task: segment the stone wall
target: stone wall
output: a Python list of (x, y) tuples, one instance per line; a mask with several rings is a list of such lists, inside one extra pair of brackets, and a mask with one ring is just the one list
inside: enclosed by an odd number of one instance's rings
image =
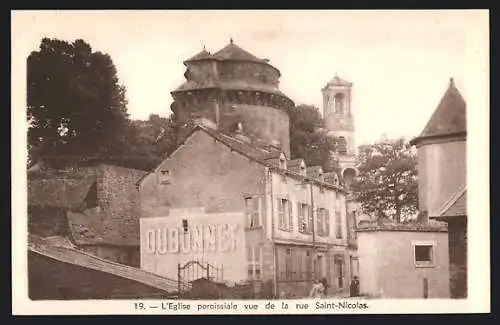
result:
[(115, 238), (128, 238), (132, 237), (139, 246), (139, 219), (140, 211), (139, 194), (135, 184), (144, 172), (138, 170), (123, 168), (114, 166), (102, 165), (98, 173), (97, 189), (98, 203), (101, 208), (101, 217), (103, 221), (103, 228), (105, 233), (109, 236)]
[(65, 209), (61, 208), (47, 207), (28, 207), (28, 233), (44, 237), (55, 236), (68, 236), (68, 223)]
[(287, 158), (290, 159), (289, 121), (289, 116), (285, 110), (262, 105), (258, 105), (240, 104), (236, 102), (227, 102), (221, 106), (220, 121), (220, 130), (230, 130), (237, 122), (241, 122), (246, 136), (253, 140), (262, 140), (269, 145), (274, 141), (278, 141)]
[(267, 65), (260, 63), (232, 61), (226, 61), (222, 62), (218, 62), (217, 67), (219, 78), (224, 81), (241, 80), (253, 84), (263, 84), (272, 85), (278, 88), (279, 82), (279, 74), (277, 70)]

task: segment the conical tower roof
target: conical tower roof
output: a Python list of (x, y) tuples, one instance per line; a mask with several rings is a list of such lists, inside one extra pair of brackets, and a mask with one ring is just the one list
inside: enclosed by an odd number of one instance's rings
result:
[(204, 48), (203, 49), (203, 50), (194, 56), (185, 61), (184, 62), (184, 63), (188, 62), (197, 61), (208, 59), (212, 59), (213, 58), (211, 54)]
[(467, 132), (466, 119), (466, 103), (455, 85), (453, 78), (450, 78), (449, 86), (436, 109), (419, 137), (413, 140), (412, 142), (419, 142), (417, 141), (424, 138), (446, 136)]

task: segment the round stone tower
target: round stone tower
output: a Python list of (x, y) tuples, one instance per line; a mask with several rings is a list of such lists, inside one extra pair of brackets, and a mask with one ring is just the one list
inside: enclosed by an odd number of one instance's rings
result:
[(230, 44), (213, 54), (204, 50), (183, 63), (187, 66), (185, 74), (186, 82), (171, 93), (175, 101), (171, 107), (180, 126), (178, 138), (183, 139), (193, 126), (195, 121), (199, 119), (207, 119), (213, 121), (219, 131), (229, 135), (233, 134), (240, 124), (247, 138), (256, 145), (279, 145), (283, 151), (290, 159), (289, 124), (288, 110), (293, 108), (294, 102), (279, 90), (279, 79), (281, 75), (278, 69), (269, 64), (267, 59), (260, 59), (247, 52), (234, 44), (232, 40)]

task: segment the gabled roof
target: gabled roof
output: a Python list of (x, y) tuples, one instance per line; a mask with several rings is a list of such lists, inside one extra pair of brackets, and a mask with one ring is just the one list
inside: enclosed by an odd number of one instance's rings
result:
[[(261, 147), (257, 147), (248, 142), (242, 141), (226, 135), (216, 130), (197, 124), (184, 139), (184, 140), (179, 146), (183, 145), (191, 138), (194, 133), (199, 131), (204, 132), (228, 147), (232, 150), (246, 157), (251, 160), (269, 168), (274, 171), (280, 172), (299, 180), (311, 181), (317, 185), (335, 189), (338, 190), (342, 190), (341, 188), (314, 178), (309, 176), (305, 177), (289, 170), (284, 170), (275, 166), (265, 159), (262, 159), (270, 155), (272, 150), (268, 150)], [(147, 175), (146, 175), (137, 181), (136, 185), (140, 185)], [(281, 150), (277, 152), (281, 154)], [(321, 166), (313, 166), (317, 167), (321, 168)]]
[(466, 186), (462, 186), (454, 193), (450, 197), (437, 211), (431, 212), (430, 217), (446, 217), (463, 216), (467, 216), (467, 191)]
[(91, 176), (76, 178), (69, 177), (59, 178), (28, 178), (28, 206), (45, 207), (57, 207), (71, 209), (75, 209), (79, 208), (86, 198), (90, 188), (96, 180), (95, 175), (89, 175)]
[(254, 62), (265, 63), (265, 61), (256, 57), (253, 55), (234, 44), (231, 39), (230, 45), (229, 44), (217, 52), (213, 54), (213, 58), (220, 60), (248, 61)]
[(55, 245), (53, 242), (37, 236), (29, 235), (28, 242), (28, 251), (33, 252), (57, 261), (74, 265), (93, 270), (99, 271), (138, 282), (167, 292), (175, 292), (177, 289), (177, 280), (167, 278), (140, 269), (117, 263), (104, 259), (98, 257), (64, 245)]
[(466, 120), (466, 103), (454, 83), (453, 78), (451, 78), (450, 81), (449, 86), (424, 129), (418, 138), (412, 140), (412, 143), (416, 143), (424, 138), (448, 136), (457, 134), (466, 133), (467, 129)]

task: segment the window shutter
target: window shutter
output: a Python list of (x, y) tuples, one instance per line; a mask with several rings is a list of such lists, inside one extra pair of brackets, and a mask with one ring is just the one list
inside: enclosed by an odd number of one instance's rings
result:
[(317, 219), (317, 225), (316, 227), (318, 235), (323, 235), (322, 226), (323, 211), (322, 209), (318, 209), (317, 216), (316, 221)]
[(303, 211), (299, 202), (297, 206), (298, 214), (298, 228), (299, 232), (303, 232), (303, 226), (304, 220)]
[(262, 226), (262, 205), (261, 201), (262, 201), (260, 196), (258, 197), (256, 197), (257, 205), (257, 213), (258, 213), (256, 221), (257, 221), (257, 226)]
[(330, 235), (330, 231), (329, 212), (328, 210), (325, 210), (325, 235), (328, 236)]
[(288, 215), (289, 219), (289, 230), (292, 231), (293, 229), (293, 216), (292, 205), (291, 201), (288, 201), (288, 211), (289, 217)]
[(309, 210), (308, 217), (308, 232), (312, 232), (313, 223), (313, 219), (314, 211), (312, 207), (308, 207), (308, 212)]

